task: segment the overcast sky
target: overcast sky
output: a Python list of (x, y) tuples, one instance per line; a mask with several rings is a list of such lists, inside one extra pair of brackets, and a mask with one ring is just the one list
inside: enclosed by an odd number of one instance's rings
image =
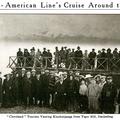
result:
[[(10, 40), (16, 40), (19, 38), (25, 40), (30, 39), (30, 38), (34, 39), (34, 37), (38, 35), (39, 36), (55, 37), (60, 35), (77, 36), (84, 36), (90, 38), (94, 38), (98, 38), (104, 41), (105, 39), (109, 39), (110, 44), (111, 42), (118, 43), (120, 42), (120, 15), (0, 15), (0, 40), (2, 40), (4, 41), (5, 39)], [(90, 43), (91, 42), (93, 41), (90, 39)]]

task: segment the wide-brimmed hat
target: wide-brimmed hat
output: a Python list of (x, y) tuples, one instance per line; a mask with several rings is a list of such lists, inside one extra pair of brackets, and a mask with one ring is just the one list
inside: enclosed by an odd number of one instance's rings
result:
[(88, 78), (92, 78), (93, 76), (91, 74), (87, 74), (85, 77), (85, 79)]

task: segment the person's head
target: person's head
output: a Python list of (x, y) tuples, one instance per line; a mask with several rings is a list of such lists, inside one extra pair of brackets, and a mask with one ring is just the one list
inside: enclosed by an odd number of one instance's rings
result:
[(102, 52), (105, 52), (105, 49), (103, 47)]
[(78, 45), (77, 50), (80, 50), (80, 47)]
[(14, 75), (17, 77), (19, 77), (19, 74), (17, 73)]
[(101, 82), (105, 82), (106, 80), (106, 76), (101, 76)]
[(109, 47), (107, 50), (107, 53), (111, 53), (111, 49)]
[(47, 75), (51, 74), (49, 72), (49, 70), (45, 70), (45, 74)]
[(98, 50), (98, 54), (101, 54), (101, 52), (102, 51)]
[(45, 70), (43, 68), (41, 71), (42, 76), (44, 73), (45, 75)]
[(113, 50), (117, 52), (119, 50), (116, 48)]
[(95, 52), (95, 49), (92, 49), (92, 52)]
[(21, 51), (21, 48), (19, 48), (19, 51)]
[(91, 84), (95, 85), (96, 83), (96, 81), (93, 77), (90, 82), (91, 82)]
[(73, 75), (70, 75), (70, 80), (73, 80)]
[(11, 76), (9, 75), (11, 74), (6, 74), (6, 79), (9, 80)]
[(48, 50), (47, 50), (49, 54), (50, 52), (49, 48)]
[(81, 81), (81, 85), (84, 85), (85, 84), (85, 80), (83, 78)]
[(34, 77), (36, 74), (36, 70), (34, 69), (33, 68), (31, 72)]
[(31, 76), (31, 72), (29, 70), (26, 74), (27, 78), (30, 78)]
[(26, 71), (23, 67), (21, 73), (24, 74), (25, 74)]
[(75, 49), (72, 49), (72, 51), (73, 53)]
[(40, 77), (40, 72), (36, 74), (36, 78), (39, 79)]
[(107, 76), (106, 81), (107, 79), (107, 83), (111, 83), (112, 81), (112, 76)]
[(43, 48), (43, 51), (46, 51), (46, 48)]

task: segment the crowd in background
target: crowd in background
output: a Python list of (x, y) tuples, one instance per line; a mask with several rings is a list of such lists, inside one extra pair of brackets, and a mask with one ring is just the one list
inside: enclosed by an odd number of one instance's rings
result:
[(55, 51), (53, 54), (48, 48), (48, 50), (45, 48), (43, 48), (43, 51), (39, 51), (41, 50), (39, 49), (36, 51), (34, 47), (30, 49), (30, 52), (28, 49), (24, 49), (24, 51), (20, 50), (22, 49), (20, 47), (17, 53), (18, 61), (17, 66), (21, 67), (25, 66), (26, 67), (35, 67), (33, 66), (40, 67), (55, 67), (62, 68), (60, 67), (66, 68), (73, 69), (71, 68), (84, 69), (82, 70), (89, 69), (95, 69), (95, 68), (99, 69), (110, 70), (114, 70), (118, 71), (118, 70), (120, 67), (120, 51), (116, 48), (112, 51), (110, 48), (106, 49), (99, 50), (97, 51), (94, 49), (91, 50), (93, 51), (88, 52), (88, 50), (82, 51), (78, 45), (77, 49), (73, 49), (65, 47), (61, 47), (60, 51), (58, 47), (55, 47)]
[(11, 107), (18, 106), (29, 107), (33, 106), (46, 107), (60, 111), (64, 111), (84, 113), (115, 113), (116, 105), (120, 105), (120, 94), (119, 90), (114, 82), (112, 76), (104, 76), (99, 74), (94, 76), (90, 74), (81, 75), (79, 71), (51, 71), (43, 69), (39, 70), (41, 71), (36, 71), (35, 69), (29, 70), (25, 70), (23, 67), (21, 70), (17, 71), (12, 71), (12, 73), (8, 74), (5, 75), (5, 79), (0, 78), (0, 102), (2, 107)]

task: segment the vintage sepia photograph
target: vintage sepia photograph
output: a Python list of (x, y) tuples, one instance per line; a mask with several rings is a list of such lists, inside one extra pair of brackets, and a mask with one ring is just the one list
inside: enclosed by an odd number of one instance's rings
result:
[(15, 114), (19, 113), (36, 114), (83, 114), (119, 114), (120, 110), (120, 15), (114, 14), (73, 14), (75, 15), (69, 14), (48, 14), (0, 14), (0, 113), (8, 114), (9, 113)]

